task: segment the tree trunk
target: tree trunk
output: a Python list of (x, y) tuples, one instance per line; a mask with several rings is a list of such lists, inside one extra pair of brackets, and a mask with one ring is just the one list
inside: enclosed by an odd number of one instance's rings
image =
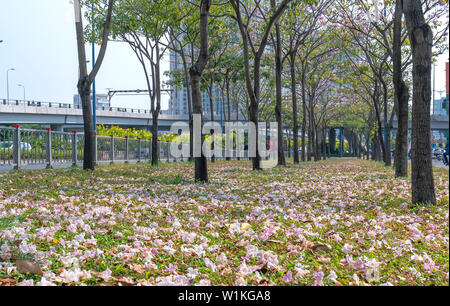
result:
[(315, 148), (314, 150), (315, 144), (314, 122), (313, 103), (311, 97), (309, 100), (309, 124), (308, 143), (308, 161), (311, 161), (312, 157), (315, 156)]
[(159, 161), (158, 139), (158, 115), (155, 110), (152, 113), (152, 121), (153, 119), (152, 126), (152, 162), (151, 160), (152, 165), (157, 166)]
[(336, 130), (335, 128), (331, 128), (329, 132), (329, 139), (330, 153), (332, 154), (336, 154)]
[(326, 136), (325, 138), (326, 133), (325, 129), (321, 129), (321, 138), (322, 142), (321, 146), (322, 150), (322, 159), (325, 160), (326, 160), (327, 156), (326, 147)]
[(95, 166), (94, 159), (95, 152), (94, 129), (91, 100), (90, 95), (91, 92), (89, 78), (87, 71), (84, 34), (81, 15), (81, 10), (79, 0), (74, 1), (75, 8), (77, 41), (79, 65), (79, 80), (77, 86), (82, 103), (82, 108), (84, 128), (84, 149), (83, 170), (94, 170)]
[(250, 121), (254, 124), (256, 132), (254, 136), (256, 137), (255, 142), (254, 142), (256, 146), (255, 151), (256, 152), (255, 157), (252, 158), (252, 166), (253, 170), (262, 170), (261, 165), (261, 158), (259, 153), (259, 149), (258, 142), (259, 144), (258, 112), (258, 105), (260, 94), (260, 59), (256, 58), (254, 61), (254, 99), (250, 99), (249, 113), (249, 117)]
[[(311, 122), (309, 122), (308, 129), (308, 140), (307, 157), (307, 161), (311, 161), (313, 152), (313, 134), (312, 129)], [(310, 117), (310, 114), (309, 115)]]
[[(213, 95), (213, 78), (212, 76), (211, 81), (209, 88), (209, 92), (210, 112), (210, 118), (211, 122), (214, 122), (214, 114)], [(215, 156), (214, 152), (215, 146), (215, 139), (214, 130), (212, 130), (210, 131), (211, 141), (211, 149), (212, 153), (211, 158), (211, 162), (214, 163), (215, 161)]]
[(305, 87), (306, 85), (305, 76), (304, 65), (302, 65), (302, 73), (301, 77), (302, 91), (302, 131), (301, 135), (302, 147), (301, 158), (303, 162), (305, 161), (306, 153), (306, 120), (307, 116), (306, 105), (306, 91)]
[(403, 80), (402, 75), (401, 40), (402, 18), (402, 13), (401, 0), (397, 0), (396, 3), (394, 18), (393, 49), (393, 80), (397, 119), (398, 124), (394, 154), (395, 176), (398, 177), (406, 177), (408, 172), (408, 111), (409, 89)]
[[(198, 58), (194, 65), (190, 69), (193, 109), (193, 113), (200, 115), (201, 120), (200, 124), (203, 125), (202, 110), (202, 102), (200, 85), (202, 73), (208, 61), (209, 55), (208, 45), (209, 37), (208, 22), (209, 12), (212, 0), (201, 0), (200, 11), (200, 53)], [(204, 142), (204, 136), (202, 132), (200, 143), (198, 144), (201, 148), (197, 148), (201, 152), (200, 156), (194, 158), (195, 166), (195, 180), (197, 181), (208, 182), (207, 161), (203, 153), (202, 147)]]
[(84, 147), (83, 170), (95, 170), (95, 143), (94, 126), (92, 113), (91, 94), (90, 86), (83, 85), (82, 81), (78, 88), (82, 103), (83, 116), (84, 134)]
[[(241, 140), (240, 141), (239, 133), (240, 135), (239, 131), (236, 131), (236, 145), (235, 149), (237, 157), (236, 158), (239, 162), (240, 158), (240, 155), (238, 153), (238, 147)], [(237, 98), (235, 96), (236, 116), (236, 123), (240, 122), (239, 121), (239, 103)], [(233, 88), (234, 90), (234, 87)]]
[(299, 155), (298, 148), (299, 150), (298, 141), (298, 120), (297, 105), (296, 84), (295, 61), (295, 56), (292, 55), (290, 59), (290, 63), (291, 85), (292, 104), (293, 118), (293, 160), (294, 164), (298, 164), (299, 162)]
[[(230, 96), (230, 80), (229, 73), (227, 70), (226, 81), (226, 88), (227, 104), (228, 118), (228, 122), (231, 122), (231, 113)], [(227, 156), (226, 159), (227, 160), (231, 160), (231, 157)]]
[(74, 0), (75, 22), (76, 29), (77, 45), (79, 68), (79, 80), (77, 86), (82, 103), (82, 107), (84, 124), (84, 147), (83, 170), (94, 170), (96, 157), (95, 156), (95, 143), (94, 126), (90, 93), (90, 87), (98, 72), (105, 56), (110, 30), (112, 12), (113, 10), (114, 0), (108, 0), (107, 16), (103, 26), (102, 41), (100, 50), (95, 64), (92, 70), (88, 75), (87, 71), (84, 33), (81, 8), (79, 0)]
[(373, 159), (376, 161), (381, 161), (382, 159), (382, 149), (381, 151), (382, 146), (380, 141), (380, 137), (379, 135), (375, 135), (373, 139)]
[(408, 109), (409, 93), (409, 89), (404, 81), (402, 81), (399, 86), (399, 90), (397, 114), (397, 120), (398, 124), (396, 140), (395, 147), (395, 173), (396, 177), (406, 177), (408, 173), (408, 126), (409, 116)]
[(379, 145), (377, 149), (381, 146), (382, 155), (383, 159), (385, 155), (385, 149), (383, 137), (383, 131), (379, 106), (378, 80), (376, 78), (375, 82), (374, 91), (373, 97), (372, 97), (374, 105), (376, 118), (378, 127), (378, 133), (377, 142)]
[(314, 156), (314, 160), (316, 161), (320, 161), (321, 159), (320, 139), (320, 132), (319, 128), (315, 125), (314, 130), (315, 137)]
[(388, 121), (388, 90), (386, 82), (382, 79), (381, 80), (383, 88), (383, 92), (384, 112), (384, 144), (385, 147), (384, 152), (384, 158), (385, 166), (391, 166), (392, 161), (391, 160), (391, 146), (390, 127)]
[(153, 110), (152, 115), (152, 165), (158, 165), (159, 157), (159, 153), (157, 149), (158, 135), (158, 120), (161, 107), (161, 91), (160, 68), (160, 58), (159, 45), (160, 44), (156, 43), (156, 63), (151, 65), (155, 66), (153, 70), (154, 76), (154, 86), (156, 102), (156, 106)]
[[(283, 133), (282, 110), (282, 73), (281, 50), (281, 40), (280, 27), (277, 21), (275, 24), (275, 68), (276, 90), (276, 101), (275, 114), (277, 122), (278, 130), (278, 165), (285, 166), (286, 164), (284, 153), (284, 140)], [(275, 0), (271, 0), (271, 4), (272, 8), (275, 8)]]
[(432, 31), (429, 25), (425, 23), (421, 1), (419, 0), (403, 0), (403, 10), (405, 18), (412, 49), (413, 71), (413, 96), (412, 119), (412, 145), (411, 149), (412, 167), (412, 200), (413, 204), (422, 203), (436, 204), (436, 200), (432, 164), (430, 137), (431, 132), (430, 115), (431, 89), (431, 65), (433, 36)]
[(361, 158), (362, 146), (362, 140), (361, 135), (356, 134), (357, 144), (357, 156), (359, 160)]
[[(370, 135), (370, 131), (369, 131), (366, 136), (366, 151), (367, 149), (366, 154), (367, 160), (370, 160), (371, 158), (370, 146), (371, 140)], [(373, 152), (373, 149), (372, 150)]]

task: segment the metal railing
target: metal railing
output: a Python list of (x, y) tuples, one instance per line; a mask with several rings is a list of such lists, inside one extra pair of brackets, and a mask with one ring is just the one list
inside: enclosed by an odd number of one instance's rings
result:
[(22, 106), (43, 107), (64, 108), (74, 108), (74, 105), (72, 104), (56, 102), (49, 102), (22, 100), (10, 100), (2, 99), (4, 100), (0, 100), (0, 104), (5, 105)]
[(15, 131), (14, 128), (3, 127), (5, 128), (0, 128), (0, 165), (12, 165), (13, 163), (13, 148)]
[[(44, 165), (48, 168), (53, 168), (54, 165), (78, 165), (82, 164), (84, 155), (84, 134), (73, 131), (72, 133), (56, 131), (51, 131), (51, 129), (41, 130), (34, 130), (21, 128), (18, 124), (13, 127), (0, 127), (0, 166), (12, 166), (15, 170), (28, 165)], [(96, 164), (150, 161), (152, 156), (151, 140), (135, 139), (125, 138), (110, 136), (99, 136), (95, 135), (96, 149)], [(166, 162), (187, 161), (188, 157), (182, 157), (175, 158), (170, 151), (170, 143), (166, 142), (158, 142), (159, 157), (159, 161)], [(188, 149), (189, 144), (182, 144)]]
[[(22, 100), (12, 100), (2, 99), (0, 101), (0, 105), (22, 106), (33, 107), (61, 108), (62, 109), (82, 109), (81, 105), (77, 105), (73, 104), (56, 102), (49, 102)], [(108, 107), (97, 105), (96, 110), (108, 111), (113, 112), (121, 112), (137, 114), (152, 114), (150, 109), (139, 109), (119, 107)], [(165, 114), (161, 111), (160, 115), (164, 116), (166, 118), (177, 120), (186, 120), (187, 116), (175, 115), (169, 115)]]
[[(34, 130), (21, 128), (18, 124), (13, 127), (0, 127), (0, 166), (12, 166), (15, 170), (28, 165), (44, 165), (48, 168), (52, 168), (56, 165), (63, 166), (78, 165), (82, 164), (84, 155), (84, 134), (74, 131), (70, 133), (66, 132), (54, 131), (50, 129), (42, 130)], [(110, 136), (99, 136), (95, 135), (96, 164), (150, 161), (152, 157), (152, 145), (151, 140), (125, 138)], [(179, 143), (163, 142), (157, 141), (158, 160), (162, 162), (172, 162), (189, 161), (188, 156), (179, 154), (181, 150), (189, 153), (189, 143)], [(229, 151), (231, 155), (228, 159), (234, 160), (238, 159), (243, 160), (249, 159), (247, 150), (238, 150), (234, 149)], [(226, 160), (226, 149), (222, 147), (222, 156), (215, 156), (215, 160)], [(291, 153), (284, 152), (288, 157)], [(175, 148), (176, 152), (172, 152)]]

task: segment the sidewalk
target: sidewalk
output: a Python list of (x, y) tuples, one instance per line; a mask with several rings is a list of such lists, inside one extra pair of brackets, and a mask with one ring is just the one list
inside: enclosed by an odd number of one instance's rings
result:
[[(46, 164), (31, 164), (29, 165), (21, 165), (20, 169), (29, 170), (33, 170), (46, 169)], [(61, 168), (68, 168), (72, 166), (72, 163), (56, 163), (52, 165), (54, 169)], [(0, 164), (0, 172), (5, 172), (13, 170), (13, 165), (4, 165)], [(110, 162), (108, 161), (104, 161), (106, 162), (99, 162), (99, 165), (109, 164)], [(124, 161), (115, 161), (113, 162), (119, 164), (124, 163)], [(134, 164), (138, 161), (129, 161), (130, 164)], [(77, 166), (82, 166), (82, 163), (77, 163)]]

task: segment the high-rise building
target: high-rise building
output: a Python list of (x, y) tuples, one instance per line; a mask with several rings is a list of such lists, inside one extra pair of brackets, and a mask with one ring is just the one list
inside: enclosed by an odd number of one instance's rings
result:
[(448, 115), (449, 108), (448, 107), (448, 100), (447, 96), (439, 99), (435, 99), (433, 102), (433, 115)]
[(434, 99), (433, 103), (432, 112), (433, 115), (449, 115), (449, 64), (450, 63), (446, 62), (446, 67), (445, 71), (446, 75), (446, 93), (445, 97), (441, 97), (440, 99)]
[[(189, 114), (188, 109), (188, 100), (186, 87), (183, 85), (180, 89), (177, 85), (172, 85), (171, 88), (173, 90), (169, 101), (169, 105), (168, 110), (169, 114), (174, 115), (183, 115), (187, 116)], [(214, 120), (220, 120), (221, 116), (221, 112), (223, 108), (223, 96), (219, 87), (215, 84), (212, 91), (214, 115)], [(179, 54), (175, 52), (170, 52), (170, 63), (171, 81), (173, 82), (174, 75), (173, 72), (178, 71), (182, 73), (184, 70), (182, 60)], [(209, 95), (207, 91), (202, 91), (202, 103), (203, 113), (205, 120), (210, 119), (211, 113), (210, 99)]]

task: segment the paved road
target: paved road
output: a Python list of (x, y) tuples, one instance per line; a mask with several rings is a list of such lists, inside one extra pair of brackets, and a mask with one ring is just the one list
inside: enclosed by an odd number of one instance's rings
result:
[[(45, 169), (47, 165), (43, 164), (33, 164), (31, 165), (25, 165), (21, 167), (21, 169), (30, 170), (41, 169)], [(71, 166), (73, 164), (69, 163), (63, 163), (59, 164), (55, 164), (54, 163), (53, 168), (66, 168)], [(4, 165), (0, 165), (0, 172), (5, 171), (9, 171), (13, 170), (13, 166)]]
[[(443, 162), (441, 161), (436, 160), (438, 159), (432, 159), (432, 164), (434, 167), (445, 168), (449, 169), (449, 166), (445, 166)], [(411, 163), (411, 160), (408, 160), (408, 163)]]
[(441, 161), (439, 161), (436, 159), (431, 160), (433, 161), (433, 166), (438, 167), (445, 168), (449, 169), (449, 166), (445, 166), (443, 162)]

